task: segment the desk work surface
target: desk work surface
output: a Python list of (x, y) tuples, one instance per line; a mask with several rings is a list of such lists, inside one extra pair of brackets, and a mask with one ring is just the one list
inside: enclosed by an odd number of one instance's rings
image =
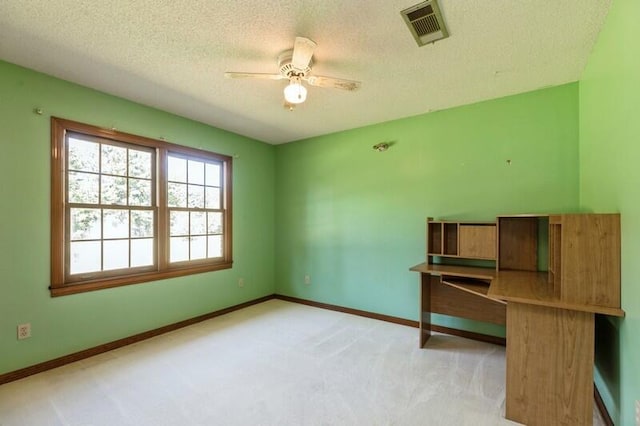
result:
[(512, 271), (500, 271), (490, 268), (423, 263), (410, 268), (410, 270), (436, 276), (450, 276), (470, 278), (489, 281), (490, 285), (487, 296), (492, 299), (498, 299), (507, 301), (579, 311), (597, 313), (622, 317), (624, 313), (623, 309), (592, 305), (571, 303), (562, 301), (554, 292), (553, 284), (549, 283), (547, 272)]
[(559, 296), (554, 293), (553, 284), (548, 282), (548, 272), (512, 271), (499, 271), (496, 276), (492, 281), (488, 292), (488, 296), (508, 301), (563, 309), (602, 314), (623, 317), (625, 312), (618, 308), (614, 308), (589, 304), (579, 304), (562, 301)]

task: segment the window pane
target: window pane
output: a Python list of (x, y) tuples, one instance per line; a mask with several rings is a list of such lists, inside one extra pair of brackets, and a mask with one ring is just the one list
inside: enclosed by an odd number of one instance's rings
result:
[(170, 156), (168, 158), (168, 180), (175, 182), (187, 182), (187, 160)]
[(215, 186), (220, 187), (220, 177), (221, 169), (220, 165), (207, 163), (206, 166), (206, 179), (205, 184), (209, 186)]
[(220, 191), (218, 188), (210, 187), (206, 187), (206, 208), (213, 209), (220, 209)]
[(139, 151), (130, 149), (129, 152), (129, 176), (134, 177), (150, 179), (152, 178), (152, 156), (150, 152)]
[(209, 234), (222, 234), (222, 213), (212, 212), (208, 212), (208, 226), (207, 230)]
[(207, 257), (207, 240), (205, 236), (198, 237), (191, 237), (191, 259), (202, 259)]
[(173, 262), (189, 260), (189, 237), (170, 237), (170, 262)]
[(82, 173), (76, 172), (68, 172), (68, 201), (72, 203), (97, 204), (99, 201), (98, 197), (99, 191), (99, 176), (95, 174)]
[(190, 234), (193, 235), (198, 235), (198, 234), (202, 235), (206, 234), (206, 214), (203, 212), (191, 212)]
[(213, 258), (222, 257), (222, 235), (217, 235), (215, 236), (208, 236), (208, 257)]
[(151, 206), (151, 180), (133, 179), (129, 179), (129, 205), (134, 206)]
[(188, 208), (204, 208), (204, 187), (195, 185), (188, 185)]
[(188, 182), (193, 184), (197, 184), (204, 185), (204, 163), (199, 161), (188, 160)]
[(153, 233), (154, 215), (152, 211), (144, 211), (133, 210), (131, 213), (131, 237), (152, 237)]
[(71, 240), (80, 240), (101, 239), (101, 213), (100, 209), (82, 209), (70, 208), (70, 222)]
[(101, 242), (70, 242), (70, 274), (75, 274), (100, 271), (101, 269)]
[(109, 174), (122, 176), (126, 176), (127, 162), (127, 149), (125, 148), (115, 146), (106, 144), (102, 144), (101, 149), (102, 149), (101, 164), (101, 173), (105, 174)]
[(120, 269), (129, 267), (129, 240), (117, 240), (115, 241), (104, 241), (104, 270)]
[(114, 177), (101, 175), (101, 200), (102, 204), (126, 205), (127, 199), (127, 179), (122, 177)]
[(189, 212), (181, 212), (171, 211), (170, 214), (170, 235), (174, 236), (179, 235), (189, 235)]
[(103, 212), (103, 230), (104, 238), (129, 238), (129, 214), (128, 210), (109, 210), (105, 209)]
[(153, 239), (136, 239), (131, 241), (131, 267), (148, 266), (153, 264)]
[(188, 185), (184, 184), (168, 183), (168, 207), (187, 207), (187, 198), (186, 194)]
[(91, 172), (99, 172), (98, 162), (99, 156), (99, 144), (70, 137), (68, 138), (68, 166), (70, 170), (86, 171)]

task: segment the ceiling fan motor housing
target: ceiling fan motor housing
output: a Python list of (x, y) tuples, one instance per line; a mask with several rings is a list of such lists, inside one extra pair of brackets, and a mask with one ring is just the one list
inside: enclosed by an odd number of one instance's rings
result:
[(289, 78), (297, 76), (299, 77), (303, 77), (307, 76), (310, 72), (313, 64), (313, 60), (309, 60), (309, 64), (305, 69), (300, 69), (293, 66), (292, 61), (293, 53), (293, 49), (289, 49), (281, 53), (278, 58), (278, 62), (279, 70), (280, 74), (285, 77)]

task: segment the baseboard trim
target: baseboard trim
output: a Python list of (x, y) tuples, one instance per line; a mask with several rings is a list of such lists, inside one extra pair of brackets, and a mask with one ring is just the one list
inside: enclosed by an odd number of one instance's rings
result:
[(14, 381), (39, 373), (94, 356), (105, 352), (132, 344), (194, 324), (254, 305), (273, 299), (274, 294), (263, 297), (205, 314), (161, 327), (114, 341), (77, 352), (7, 373), (0, 374), (0, 385)]
[(310, 306), (345, 313), (370, 318), (393, 323), (417, 328), (419, 322), (392, 316), (374, 313), (366, 311), (329, 304), (295, 297), (278, 294), (274, 294), (274, 298), (276, 299)]
[[(293, 297), (284, 295), (277, 294), (273, 297), (277, 299), (311, 306), (355, 315), (398, 324), (418, 328), (419, 322), (402, 318), (355, 309)], [(488, 335), (436, 325), (431, 324), (432, 331), (453, 335), (479, 341), (505, 346), (507, 342), (505, 338)]]
[(596, 406), (601, 414), (606, 426), (615, 426), (615, 425), (605, 405), (600, 393), (594, 383), (594, 397)]

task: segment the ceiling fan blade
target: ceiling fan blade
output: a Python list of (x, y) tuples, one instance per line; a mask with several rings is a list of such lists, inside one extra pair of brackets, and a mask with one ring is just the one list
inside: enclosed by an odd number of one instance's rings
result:
[(311, 86), (324, 87), (340, 89), (350, 91), (354, 91), (361, 87), (361, 82), (330, 77), (312, 75), (304, 78)]
[(301, 70), (305, 70), (309, 66), (315, 49), (317, 45), (314, 41), (304, 37), (296, 37), (293, 52), (292, 59), (292, 63), (293, 67)]
[(258, 73), (233, 72), (225, 72), (224, 75), (226, 78), (237, 79), (263, 79), (278, 80), (287, 78), (280, 74)]

